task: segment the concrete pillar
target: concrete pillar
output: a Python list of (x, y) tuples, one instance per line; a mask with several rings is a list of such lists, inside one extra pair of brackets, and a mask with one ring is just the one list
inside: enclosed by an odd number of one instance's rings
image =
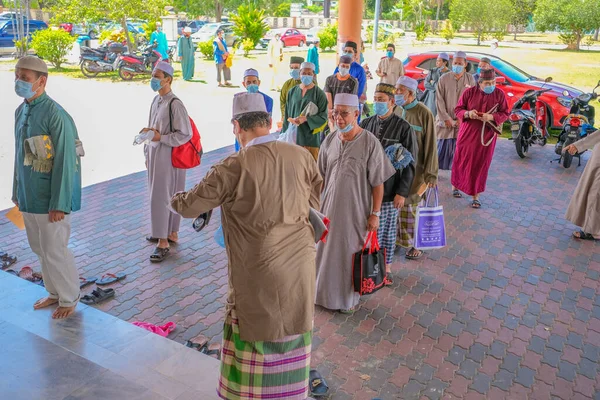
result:
[(364, 0), (339, 0), (338, 7), (338, 44), (337, 49), (338, 55), (343, 52), (343, 46), (348, 40), (357, 42), (359, 54), (361, 50), (361, 35)]
[(178, 39), (177, 16), (173, 14), (169, 14), (161, 17), (162, 21), (163, 32), (166, 34), (167, 40), (170, 45), (176, 43), (177, 39)]

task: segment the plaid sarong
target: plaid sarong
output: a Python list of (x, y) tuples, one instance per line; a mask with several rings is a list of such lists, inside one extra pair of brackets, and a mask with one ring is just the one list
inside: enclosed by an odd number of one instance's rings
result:
[(398, 227), (398, 235), (396, 244), (404, 248), (409, 248), (413, 247), (414, 239), (414, 231), (416, 215), (417, 208), (418, 204), (404, 205), (400, 210), (398, 220), (399, 220)]
[(224, 326), (220, 377), (217, 393), (220, 398), (230, 400), (251, 400), (268, 399), (305, 400), (309, 394), (308, 386), (312, 340), (312, 331), (299, 335), (293, 335), (275, 341), (249, 342), (240, 340), (238, 321), (233, 313), (226, 318)]
[(381, 208), (381, 214), (379, 228), (377, 234), (378, 240), (381, 248), (386, 248), (386, 258), (385, 263), (390, 265), (393, 261), (396, 245), (397, 230), (398, 224), (398, 217), (399, 211), (394, 206), (393, 202), (383, 202)]

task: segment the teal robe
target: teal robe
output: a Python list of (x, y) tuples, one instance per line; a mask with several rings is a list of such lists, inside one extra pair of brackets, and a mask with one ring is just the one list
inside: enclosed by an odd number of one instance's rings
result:
[(295, 118), (300, 116), (300, 114), (311, 101), (318, 107), (318, 112), (316, 115), (308, 116), (306, 122), (298, 126), (297, 137), (297, 144), (301, 146), (312, 147), (316, 148), (320, 147), (320, 132), (327, 126), (328, 104), (326, 96), (322, 89), (316, 86), (307, 91), (304, 97), (302, 97), (302, 86), (296, 86), (291, 89), (288, 94), (282, 128), (283, 133), (289, 125), (288, 118)]
[(183, 79), (187, 81), (192, 79), (194, 75), (195, 67), (195, 47), (192, 41), (191, 37), (181, 36), (178, 41), (178, 54), (180, 58), (181, 62), (182, 71)]
[(315, 66), (315, 73), (317, 76), (320, 72), (319, 59), (319, 54), (318, 49), (316, 46), (312, 45), (309, 49), (307, 53), (307, 57), (305, 61), (313, 63)]
[(156, 51), (160, 53), (163, 60), (169, 63), (169, 57), (168, 52), (169, 48), (167, 38), (165, 33), (161, 31), (154, 31), (151, 35), (150, 44), (157, 43)]
[[(80, 158), (76, 154), (76, 148), (75, 141), (79, 139), (75, 123), (67, 112), (45, 93), (30, 103), (25, 102), (18, 107), (15, 114), (15, 159), (12, 200), (18, 204), (20, 211), (35, 214), (47, 214), (51, 211), (61, 211), (67, 213), (78, 211), (81, 206), (81, 169)], [(52, 170), (47, 173), (33, 171), (32, 166), (24, 166), (25, 152), (24, 144), (26, 139), (42, 135), (50, 136), (54, 149), (54, 156)]]

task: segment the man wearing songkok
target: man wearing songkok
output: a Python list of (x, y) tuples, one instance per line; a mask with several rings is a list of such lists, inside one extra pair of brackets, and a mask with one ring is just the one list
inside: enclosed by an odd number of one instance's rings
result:
[(318, 209), (322, 182), (316, 163), (308, 152), (298, 146), (275, 140), (270, 133), (271, 119), (259, 94), (241, 93), (235, 95), (233, 102), (233, 132), (243, 149), (213, 166), (202, 181), (188, 192), (175, 194), (171, 202), (172, 208), (186, 218), (192, 218), (220, 206), (222, 211), (222, 222), (228, 259), (229, 289), (224, 326), (220, 375), (217, 393), (221, 399), (245, 400), (267, 398), (286, 400), (305, 400), (309, 394), (308, 390), (315, 289), (315, 236), (309, 220), (310, 207)]
[(417, 259), (422, 256), (422, 252), (414, 247), (414, 231), (417, 206), (420, 202), (425, 191), (423, 186), (435, 187), (437, 183), (438, 170), (437, 147), (433, 114), (423, 103), (416, 101), (417, 81), (407, 76), (399, 77), (396, 87), (395, 103), (404, 108), (396, 107), (397, 111), (413, 128), (418, 145), (418, 154), (414, 156), (416, 163), (415, 175), (409, 196), (400, 210), (397, 245), (407, 249), (405, 257), (408, 259)]
[[(244, 74), (243, 86), (245, 87), (248, 93), (260, 93), (263, 97), (266, 109), (269, 114), (272, 115), (273, 103), (273, 99), (259, 90), (261, 82), (259, 78), (259, 75), (257, 70), (250, 68), (245, 71)], [(240, 148), (239, 143), (235, 139), (235, 150), (239, 152)]]
[[(351, 57), (353, 61), (350, 67), (350, 75), (357, 79), (358, 83), (358, 88), (357, 92), (359, 99), (363, 104), (366, 99), (366, 83), (367, 83), (365, 70), (359, 62), (356, 62), (360, 59), (356, 42), (351, 41), (347, 41), (344, 46), (344, 55), (347, 55)], [(339, 73), (339, 67), (336, 67), (334, 73)], [(360, 122), (360, 115), (359, 120)]]
[(415, 173), (415, 163), (414, 158), (417, 154), (417, 143), (414, 131), (409, 123), (394, 113), (394, 102), (395, 86), (381, 83), (376, 86), (373, 107), (376, 115), (361, 121), (360, 126), (376, 136), (396, 170), (395, 174), (385, 182), (378, 235), (379, 244), (386, 250), (386, 285), (391, 285), (393, 281), (391, 273), (391, 265), (393, 261), (396, 245), (399, 209), (404, 206), (412, 185)]
[(294, 87), (301, 83), (300, 76), (300, 69), (301, 65), (304, 61), (304, 57), (292, 56), (290, 59), (290, 78), (283, 84), (280, 95), (280, 100), (281, 116), (283, 120), (285, 112), (286, 104), (288, 96), (289, 91)]
[(353, 58), (347, 55), (342, 55), (339, 60), (338, 68), (337, 72), (327, 78), (323, 89), (327, 97), (328, 105), (328, 110), (333, 110), (333, 105), (335, 96), (340, 93), (358, 94), (358, 80), (349, 74)]
[(185, 27), (183, 31), (183, 35), (179, 38), (178, 43), (178, 56), (180, 57), (182, 72), (183, 80), (188, 81), (193, 78), (195, 69), (195, 51), (196, 47), (191, 38), (192, 31), (190, 27)]
[[(453, 161), (459, 124), (458, 118), (454, 111), (461, 95), (467, 88), (474, 87), (476, 83), (472, 75), (466, 72), (467, 61), (465, 52), (459, 51), (454, 54), (452, 65), (452, 72), (444, 75), (439, 79), (436, 90), (436, 105), (437, 111), (436, 120), (436, 133), (438, 141), (438, 152), (439, 168), (443, 170), (451, 170)], [(453, 189), (453, 196), (457, 195), (454, 187)]]
[(455, 109), (457, 117), (461, 122), (456, 147), (455, 164), (452, 169), (451, 182), (454, 187), (472, 197), (472, 207), (478, 209), (482, 205), (478, 196), (485, 191), (489, 168), (491, 164), (498, 134), (501, 134), (502, 124), (508, 119), (509, 111), (507, 100), (503, 91), (495, 87), (495, 73), (493, 69), (481, 71), (479, 85), (466, 89), (461, 97)]
[(72, 315), (80, 298), (79, 277), (73, 254), (68, 247), (71, 227), (71, 214), (81, 209), (81, 159), (83, 151), (73, 119), (62, 107), (47, 95), (48, 69), (44, 61), (34, 56), (25, 56), (16, 63), (14, 90), (24, 101), (17, 109), (15, 115), (15, 158), (13, 180), (12, 200), (22, 213), (29, 245), (40, 261), (45, 289), (49, 295), (33, 304), (35, 310), (58, 304), (58, 308), (52, 313), (52, 318), (61, 319)]
[(151, 235), (146, 237), (148, 241), (158, 243), (150, 258), (150, 262), (161, 262), (168, 256), (170, 249), (170, 243), (178, 242), (178, 234), (181, 218), (169, 209), (169, 201), (176, 192), (184, 190), (185, 184), (186, 170), (173, 167), (172, 158), (172, 148), (183, 145), (192, 138), (192, 129), (187, 111), (181, 100), (175, 96), (171, 89), (174, 71), (172, 66), (164, 62), (160, 62), (155, 66), (150, 84), (152, 90), (158, 93), (151, 105), (148, 126), (141, 131), (154, 131), (154, 136), (149, 144), (144, 146), (148, 176), (151, 224)]
[(314, 64), (306, 62), (301, 65), (301, 84), (292, 88), (289, 92), (286, 104), (282, 132), (285, 132), (290, 124), (297, 125), (297, 144), (306, 148), (313, 156), (317, 160), (320, 144), (320, 134), (327, 125), (327, 99), (325, 93), (318, 87), (314, 84)]
[(423, 104), (429, 108), (435, 118), (437, 114), (436, 99), (436, 90), (438, 81), (442, 75), (449, 71), (449, 55), (443, 52), (438, 55), (436, 62), (436, 67), (430, 70), (424, 82), (425, 91), (422, 100)]
[(385, 83), (391, 85), (395, 85), (398, 78), (404, 75), (404, 67), (402, 61), (395, 57), (395, 45), (391, 43), (387, 45), (386, 56), (381, 59), (377, 68), (376, 73), (381, 79), (380, 83)]
[(476, 83), (478, 82), (480, 77), (481, 71), (489, 69), (492, 69), (491, 62), (491, 60), (487, 57), (482, 57), (479, 62), (477, 70), (475, 74), (473, 74), (474, 79)]
[(338, 94), (334, 100), (334, 109), (332, 116), (335, 127), (323, 143), (318, 160), (319, 169), (325, 180), (321, 200), (321, 212), (329, 217), (331, 224), (326, 243), (320, 242), (317, 246), (317, 289), (316, 304), (325, 308), (345, 312), (353, 312), (359, 301), (359, 295), (354, 290), (352, 280), (352, 255), (362, 249), (367, 233), (377, 231), (380, 225), (381, 207), (384, 191), (384, 182), (395, 174), (395, 170), (376, 136), (358, 126), (359, 101), (357, 95), (347, 94)]

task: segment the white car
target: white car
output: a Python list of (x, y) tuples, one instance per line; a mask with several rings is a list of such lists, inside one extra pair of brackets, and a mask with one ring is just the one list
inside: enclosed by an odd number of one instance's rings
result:
[(237, 41), (237, 37), (233, 31), (233, 24), (229, 23), (210, 23), (206, 24), (200, 28), (197, 32), (191, 35), (192, 41), (195, 45), (205, 42), (209, 41), (213, 41), (216, 36), (218, 30), (223, 28), (225, 41), (227, 46), (230, 47), (234, 46)]
[(318, 33), (320, 32), (321, 28), (318, 27), (314, 27), (304, 32), (306, 37), (306, 43), (307, 45), (314, 44), (318, 38)]

